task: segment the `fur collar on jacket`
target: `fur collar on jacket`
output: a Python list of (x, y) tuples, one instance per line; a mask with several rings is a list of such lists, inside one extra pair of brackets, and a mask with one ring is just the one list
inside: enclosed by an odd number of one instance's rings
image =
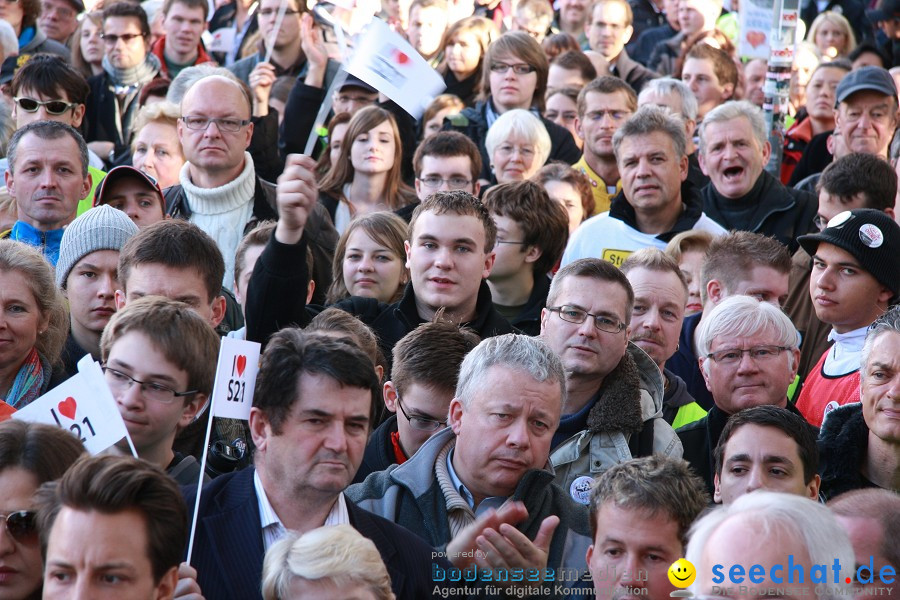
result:
[(590, 411), (587, 420), (588, 429), (595, 432), (604, 431), (619, 431), (630, 434), (639, 432), (644, 424), (641, 406), (641, 376), (637, 365), (630, 352), (626, 352), (623, 358), (613, 371), (606, 377), (598, 393), (597, 399)]

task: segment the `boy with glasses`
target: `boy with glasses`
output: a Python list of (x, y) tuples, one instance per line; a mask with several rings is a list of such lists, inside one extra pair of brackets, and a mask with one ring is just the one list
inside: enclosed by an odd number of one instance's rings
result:
[(447, 414), (456, 386), (460, 365), (466, 356), (481, 340), (472, 330), (438, 319), (433, 322), (421, 325), (402, 338), (393, 348), (393, 368), (391, 379), (383, 384), (383, 397), (386, 408), (394, 414), (378, 427), (369, 438), (362, 463), (353, 482), (362, 482), (370, 473), (384, 470), (393, 464), (403, 464), (432, 436), (447, 426)]
[[(146, 297), (131, 302), (111, 319), (101, 338), (101, 353), (105, 377), (139, 457), (161, 467), (181, 485), (196, 485), (201, 468), (194, 457), (175, 452), (172, 447), (178, 430), (190, 424), (204, 405), (212, 391), (219, 343), (217, 335), (211, 326), (185, 304), (159, 297)], [(118, 449), (128, 454), (128, 446)]]
[[(481, 155), (476, 144), (462, 133), (450, 131), (442, 131), (427, 138), (418, 146), (413, 158), (413, 167), (415, 175), (415, 188), (418, 199), (422, 201), (435, 192), (442, 191), (461, 190), (478, 197), (480, 190), (478, 179), (482, 165)], [(416, 204), (398, 210), (398, 213), (408, 221)]]

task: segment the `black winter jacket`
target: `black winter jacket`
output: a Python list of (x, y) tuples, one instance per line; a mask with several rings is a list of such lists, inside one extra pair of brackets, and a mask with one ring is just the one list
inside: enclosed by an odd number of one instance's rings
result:
[(796, 237), (816, 230), (813, 220), (817, 214), (818, 204), (817, 198), (810, 194), (786, 187), (764, 170), (748, 194), (738, 199), (729, 199), (720, 195), (711, 183), (702, 190), (703, 210), (707, 215), (728, 230), (748, 231), (773, 237), (788, 247), (792, 255), (799, 247)]
[(844, 492), (862, 488), (877, 487), (862, 475), (861, 468), (867, 452), (869, 429), (864, 419), (861, 404), (856, 403), (837, 408), (829, 413), (823, 424), (818, 441), (819, 455), (819, 473), (821, 477), (820, 496), (826, 501)]

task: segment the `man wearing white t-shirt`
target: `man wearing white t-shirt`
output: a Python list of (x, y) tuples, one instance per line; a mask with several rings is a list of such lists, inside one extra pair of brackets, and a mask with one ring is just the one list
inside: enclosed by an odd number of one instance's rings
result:
[(587, 221), (578, 228), (570, 240), (562, 260), (562, 266), (581, 258), (595, 257), (604, 259), (618, 266), (634, 251), (647, 247), (665, 248), (667, 242), (678, 233), (691, 229), (700, 229), (719, 235), (726, 231), (703, 213), (698, 190), (686, 180), (688, 165), (684, 127), (678, 118), (664, 108), (648, 105), (640, 108), (613, 136), (613, 145), (622, 182), (622, 191), (612, 200), (610, 210)]

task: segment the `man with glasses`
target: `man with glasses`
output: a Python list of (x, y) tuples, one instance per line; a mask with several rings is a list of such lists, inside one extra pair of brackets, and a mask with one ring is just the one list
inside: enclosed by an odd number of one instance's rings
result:
[[(869, 153), (851, 153), (836, 160), (825, 168), (817, 184), (819, 202), (815, 223), (818, 230), (823, 230), (832, 218), (843, 211), (864, 208), (881, 210), (894, 219), (894, 205), (898, 182), (894, 169), (883, 159)], [(793, 255), (787, 300), (784, 304), (784, 310), (792, 320), (803, 338), (798, 373), (801, 381), (805, 379), (816, 363), (830, 346), (829, 334), (832, 329), (817, 318), (810, 292), (810, 278), (812, 270), (812, 258), (801, 246)]]
[(799, 412), (787, 399), (787, 392), (796, 375), (799, 337), (788, 317), (776, 306), (749, 296), (735, 295), (719, 303), (702, 322), (698, 331), (698, 355), (704, 379), (714, 401), (706, 417), (679, 429), (677, 433), (684, 445), (684, 457), (704, 480), (711, 495), (714, 491), (715, 461), (714, 452), (729, 416), (746, 408), (769, 405), (786, 408), (799, 416)]
[(641, 349), (628, 341), (634, 300), (632, 287), (625, 275), (607, 261), (590, 258), (576, 261), (559, 270), (552, 281), (545, 308), (541, 316), (541, 337), (560, 357), (566, 372), (566, 397), (559, 426), (553, 438), (551, 459), (556, 475), (555, 481), (578, 503), (588, 505), (593, 477), (614, 465), (630, 459), (656, 453), (681, 458), (682, 449), (674, 430), (662, 417), (663, 395), (663, 379), (658, 367)]
[(859, 401), (860, 363), (863, 343), (869, 326), (900, 296), (900, 226), (885, 212), (865, 208), (842, 212), (830, 220), (827, 227), (817, 234), (801, 236), (798, 241), (812, 258), (812, 270), (809, 291), (817, 318), (833, 328), (829, 336), (835, 344), (822, 355), (805, 380), (796, 404), (803, 415), (813, 425), (820, 426), (828, 413), (839, 406)]
[(81, 0), (41, 0), (41, 15), (38, 22), (41, 29), (49, 39), (54, 40), (63, 44), (67, 44), (78, 25), (78, 15), (85, 11), (85, 6)]
[[(275, 208), (275, 186), (256, 176), (252, 156), (246, 151), (253, 135), (254, 124), (251, 120), (251, 101), (248, 91), (224, 68), (219, 73), (201, 78), (190, 87), (181, 102), (181, 118), (177, 124), (177, 132), (187, 161), (181, 172), (180, 184), (166, 189), (167, 214), (190, 220), (214, 239), (226, 261), (226, 269), (222, 285), (230, 289), (234, 281), (234, 257), (240, 238), (260, 221), (277, 219)], [(313, 212), (311, 227), (317, 234), (313, 239), (314, 273), (317, 288), (327, 290), (330, 284), (331, 260), (338, 236), (322, 206)]]
[(394, 464), (403, 464), (431, 437), (446, 427), (448, 410), (455, 390), (460, 366), (465, 356), (481, 341), (473, 331), (447, 321), (437, 320), (421, 325), (405, 336), (394, 346), (391, 379), (383, 384), (383, 396), (385, 407), (393, 414), (373, 432), (367, 444), (363, 461), (353, 482), (362, 482), (370, 473), (384, 470)]
[(494, 306), (518, 330), (528, 335), (538, 335), (540, 331), (540, 316), (545, 304), (550, 285), (549, 274), (557, 264), (563, 252), (568, 235), (568, 215), (560, 203), (550, 199), (543, 187), (535, 182), (526, 180), (501, 184), (490, 188), (485, 194), (484, 203), (496, 223), (498, 232), (495, 263), (488, 280)]
[[(58, 121), (69, 125), (78, 130), (81, 126), (85, 113), (90, 88), (83, 76), (62, 58), (54, 55), (37, 55), (28, 60), (16, 73), (11, 85), (11, 92), (14, 100), (13, 115), (17, 129), (33, 121), (46, 120)], [(105, 177), (102, 159), (89, 150), (89, 163), (88, 170), (92, 179), (91, 193), (80, 201), (78, 207), (78, 215), (91, 208), (94, 189)], [(7, 167), (7, 159), (3, 157), (0, 161), (0, 169), (5, 171)]]
[(836, 93), (838, 106), (835, 112), (835, 130), (841, 132), (851, 152), (865, 152), (887, 159), (889, 146), (899, 118), (897, 89), (889, 72), (881, 67), (868, 66), (850, 72), (839, 83)]
[(659, 75), (629, 57), (625, 47), (633, 35), (633, 13), (631, 4), (625, 0), (599, 0), (592, 5), (586, 29), (590, 48), (605, 58), (609, 65), (610, 74), (619, 78), (631, 86), (635, 93), (639, 93), (645, 83)]
[[(181, 485), (196, 486), (200, 473), (200, 465), (194, 457), (172, 450), (176, 433), (191, 423), (205, 405), (212, 390), (220, 340), (212, 327), (186, 304), (159, 297), (136, 299), (114, 315), (105, 329), (100, 344), (105, 377), (139, 457), (163, 469)], [(130, 448), (124, 443), (116, 448), (123, 454), (130, 455)]]
[(112, 4), (103, 10), (104, 73), (90, 78), (88, 82), (91, 88), (86, 113), (87, 126), (85, 138), (94, 152), (105, 159), (110, 166), (128, 160), (133, 133), (132, 126), (137, 113), (140, 93), (144, 86), (159, 75), (160, 62), (150, 51), (150, 30), (146, 12), (138, 5), (120, 2)]
[[(687, 179), (688, 165), (686, 134), (681, 119), (660, 106), (644, 105), (612, 135), (611, 142), (603, 141), (612, 146), (622, 179), (622, 191), (612, 199), (610, 210), (583, 223), (570, 239), (562, 260), (562, 266), (580, 258), (599, 257), (618, 266), (633, 252), (649, 246), (664, 250), (668, 241), (677, 234), (692, 229), (704, 230), (714, 235), (721, 235), (726, 231), (702, 212), (700, 194)], [(595, 112), (588, 111), (584, 118), (606, 124), (617, 118), (615, 109), (599, 109)], [(584, 138), (586, 149), (591, 136)]]
[[(481, 154), (473, 141), (461, 133), (452, 131), (442, 131), (425, 139), (417, 148), (413, 158), (413, 167), (415, 175), (415, 188), (418, 199), (423, 201), (432, 194), (439, 191), (461, 190), (476, 196), (480, 194), (480, 184), (478, 180), (482, 165)], [(399, 209), (398, 213), (408, 221), (415, 205)]]

